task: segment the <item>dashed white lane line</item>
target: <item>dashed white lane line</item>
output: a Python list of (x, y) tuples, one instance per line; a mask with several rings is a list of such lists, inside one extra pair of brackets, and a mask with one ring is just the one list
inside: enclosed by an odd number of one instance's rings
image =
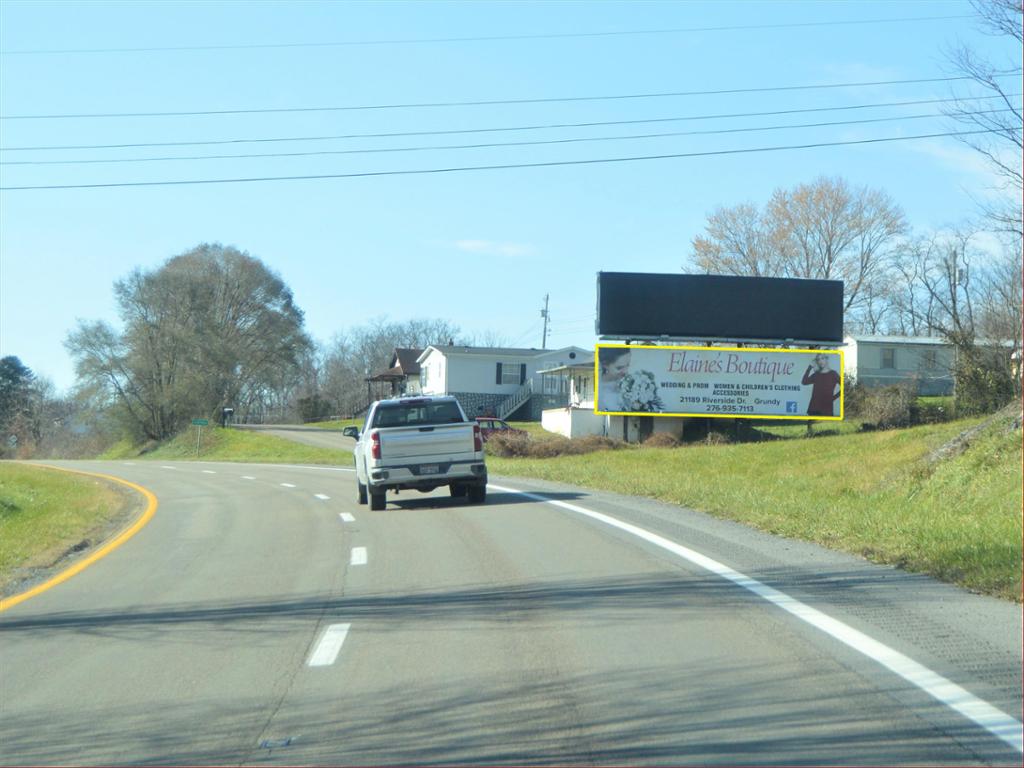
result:
[(331, 498), (330, 497), (324, 494), (318, 493), (314, 494), (315, 498), (322, 500), (328, 500)]
[(280, 483), (280, 486), (288, 488), (293, 488), (297, 487), (296, 485), (289, 483), (282, 483), (284, 482)]
[(207, 474), (216, 474), (216, 472), (211, 470), (202, 470), (202, 473)]
[(334, 664), (345, 640), (350, 627), (349, 622), (329, 625), (322, 635), (314, 650), (307, 661), (307, 665), (311, 667), (329, 666)]
[(344, 522), (355, 522), (355, 518), (352, 514), (345, 512), (339, 513), (340, 519)]
[(631, 534), (747, 590), (834, 638), (850, 648), (870, 658), (950, 708), (972, 721), (1020, 752), (1024, 752), (1024, 724), (923, 665), (846, 624), (786, 594), (693, 550), (637, 526), (576, 505), (516, 489), (489, 484), (493, 490), (518, 494), (571, 511)]
[(351, 551), (350, 564), (354, 566), (359, 565), (365, 565), (368, 561), (368, 553), (366, 547), (353, 547)]
[(255, 480), (256, 478), (252, 476), (242, 476), (242, 479), (249, 480)]
[(172, 470), (176, 470), (176, 467), (164, 465), (162, 465), (161, 468), (163, 469)]

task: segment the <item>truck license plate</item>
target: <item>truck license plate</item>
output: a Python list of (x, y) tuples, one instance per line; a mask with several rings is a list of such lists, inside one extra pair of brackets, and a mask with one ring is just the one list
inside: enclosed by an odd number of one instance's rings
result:
[(420, 474), (437, 474), (439, 471), (439, 465), (435, 464), (428, 464), (424, 465), (420, 465)]

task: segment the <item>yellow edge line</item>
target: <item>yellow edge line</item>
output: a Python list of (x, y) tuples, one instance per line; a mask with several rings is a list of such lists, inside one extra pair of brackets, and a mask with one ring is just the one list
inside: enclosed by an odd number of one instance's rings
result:
[(157, 497), (149, 490), (137, 484), (114, 476), (41, 464), (32, 465), (76, 474), (101, 478), (115, 482), (128, 487), (142, 494), (147, 501), (147, 508), (137, 520), (113, 539), (91, 554), (50, 579), (22, 593), (0, 600), (0, 613), (9, 609), (66, 581), (109, 554), (126, 542), (142, 529), (155, 514), (158, 504)]

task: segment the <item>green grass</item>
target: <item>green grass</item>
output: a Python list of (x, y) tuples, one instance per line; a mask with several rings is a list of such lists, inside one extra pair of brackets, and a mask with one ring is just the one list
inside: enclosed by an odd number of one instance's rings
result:
[(730, 445), (648, 448), (541, 459), (488, 457), (489, 469), (495, 474), (535, 477), (632, 495), (644, 496), (704, 511), (776, 534), (811, 541), (958, 583), (968, 588), (1010, 599), (1021, 600), (1021, 432), (1007, 429), (1005, 422), (988, 430), (963, 454), (930, 469), (924, 461), (929, 452), (981, 420), (975, 419), (898, 430)]
[(107, 525), (117, 520), (131, 502), (128, 497), (110, 484), (99, 479), (66, 473), (58, 470), (2, 462), (0, 466), (0, 590), (16, 579), (20, 569), (51, 565), (70, 548), (85, 540), (102, 536)]
[(197, 460), (262, 463), (296, 463), (338, 465), (350, 465), (352, 461), (351, 450), (322, 448), (304, 445), (276, 436), (263, 434), (255, 430), (203, 428), (197, 457), (197, 437), (195, 428), (189, 428), (184, 432), (152, 449), (142, 451), (137, 447), (128, 451), (120, 450), (113, 456), (105, 453), (103, 458), (133, 458), (159, 460)]
[(540, 422), (536, 421), (517, 422), (508, 422), (511, 427), (525, 431), (533, 437), (538, 438), (542, 438), (554, 434), (549, 432), (543, 428)]

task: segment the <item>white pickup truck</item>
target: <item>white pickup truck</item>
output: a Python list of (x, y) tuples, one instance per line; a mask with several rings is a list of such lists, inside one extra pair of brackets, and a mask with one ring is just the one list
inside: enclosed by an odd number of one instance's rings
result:
[(442, 397), (419, 397), (376, 401), (370, 406), (362, 433), (355, 427), (345, 427), (342, 433), (357, 440), (353, 451), (357, 476), (357, 499), (360, 504), (369, 502), (371, 510), (382, 510), (386, 507), (385, 491), (411, 489), (428, 492), (443, 485), (448, 485), (452, 497), (468, 497), (469, 503), (483, 503), (486, 498), (487, 473), (479, 424), (468, 420), (455, 397)]

